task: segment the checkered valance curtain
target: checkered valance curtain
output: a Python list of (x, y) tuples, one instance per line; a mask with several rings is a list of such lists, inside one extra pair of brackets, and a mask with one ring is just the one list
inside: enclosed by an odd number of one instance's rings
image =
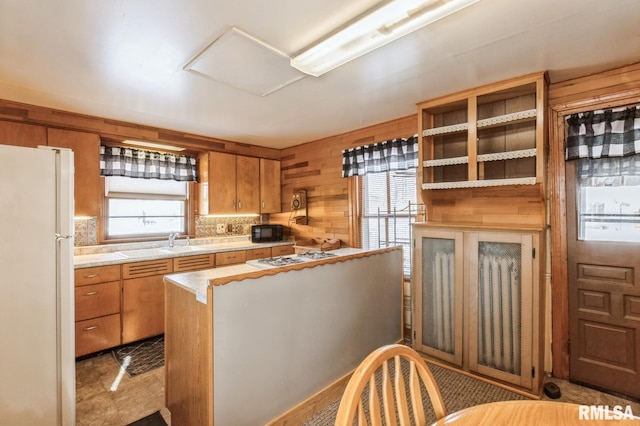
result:
[(100, 170), (101, 176), (123, 176), (137, 178), (184, 181), (197, 181), (196, 158), (188, 156), (178, 156), (171, 154), (154, 152), (129, 148), (100, 146)]
[(567, 130), (566, 149), (566, 160), (580, 159), (578, 173), (580, 178), (632, 175), (638, 175), (640, 171), (640, 130), (640, 106), (634, 106), (613, 109), (599, 110), (570, 115), (566, 117)]
[(369, 173), (374, 173), (410, 169), (418, 167), (418, 137), (414, 136), (409, 138), (399, 138), (345, 150), (342, 151), (343, 158), (342, 177), (359, 176), (363, 176)]

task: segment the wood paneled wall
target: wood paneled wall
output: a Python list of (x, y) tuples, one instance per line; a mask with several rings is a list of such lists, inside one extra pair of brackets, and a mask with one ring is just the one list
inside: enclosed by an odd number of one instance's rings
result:
[(552, 84), (549, 89), (549, 119), (550, 123), (549, 150), (549, 185), (551, 220), (551, 263), (552, 285), (552, 306), (553, 320), (552, 324), (553, 372), (554, 377), (569, 378), (569, 359), (568, 344), (569, 338), (567, 238), (564, 145), (565, 134), (564, 127), (564, 116), (572, 113), (640, 103), (640, 63), (628, 66), (593, 75)]
[[(41, 131), (44, 136), (46, 128), (54, 128), (99, 134), (105, 140), (121, 141), (127, 139), (149, 141), (177, 145), (188, 149), (194, 152), (211, 151), (222, 151), (236, 154), (273, 159), (280, 159), (280, 150), (186, 133), (121, 121), (102, 118), (47, 108), (0, 99), (0, 120), (5, 120), (17, 123), (25, 123), (42, 126)], [(29, 131), (37, 132), (37, 129), (22, 127), (21, 134), (27, 138)]]
[(414, 136), (417, 131), (417, 114), (402, 118), (289, 148), (283, 150), (281, 158), (283, 214), (271, 214), (271, 222), (289, 225), (290, 203), (294, 190), (304, 189), (307, 193), (308, 225), (291, 223), (291, 234), (298, 238), (325, 238), (340, 239), (343, 245), (352, 245), (349, 235), (350, 208), (349, 203), (349, 183), (352, 178), (342, 178), (342, 150), (395, 138)]
[(428, 201), (431, 203), (430, 214), (426, 221), (446, 224), (464, 224), (480, 226), (501, 226), (542, 228), (545, 224), (545, 199), (541, 184), (534, 185), (443, 190), (432, 190)]

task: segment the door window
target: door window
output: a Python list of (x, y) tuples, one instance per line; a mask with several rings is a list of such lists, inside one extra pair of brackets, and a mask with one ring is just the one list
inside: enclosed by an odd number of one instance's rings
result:
[[(577, 168), (578, 196), (577, 202), (578, 218), (578, 239), (584, 241), (599, 241), (640, 242), (640, 177), (628, 173), (635, 173), (635, 169), (616, 167), (616, 163), (626, 160), (622, 158), (614, 159), (581, 159)], [(631, 157), (631, 161), (635, 162), (635, 157)]]

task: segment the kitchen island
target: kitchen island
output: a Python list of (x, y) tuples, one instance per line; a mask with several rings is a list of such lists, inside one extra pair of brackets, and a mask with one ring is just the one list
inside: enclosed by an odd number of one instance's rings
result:
[(377, 250), (341, 249), (333, 252), (336, 256), (281, 266), (263, 266), (249, 263), (188, 273), (165, 276), (165, 345), (166, 403), (175, 425), (257, 425), (298, 422), (341, 395), (350, 374), (374, 348), (402, 340), (402, 251), (400, 246)]

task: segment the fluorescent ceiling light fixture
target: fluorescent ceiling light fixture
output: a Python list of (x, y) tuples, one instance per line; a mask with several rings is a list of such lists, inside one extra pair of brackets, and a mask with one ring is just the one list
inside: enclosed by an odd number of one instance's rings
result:
[(162, 144), (143, 141), (129, 140), (123, 140), (122, 143), (135, 146), (149, 148), (153, 148), (168, 151), (173, 151), (177, 152), (185, 150), (185, 148)]
[(357, 18), (329, 36), (291, 59), (291, 66), (305, 73), (316, 77), (429, 24), (456, 12), (480, 0), (389, 0)]

